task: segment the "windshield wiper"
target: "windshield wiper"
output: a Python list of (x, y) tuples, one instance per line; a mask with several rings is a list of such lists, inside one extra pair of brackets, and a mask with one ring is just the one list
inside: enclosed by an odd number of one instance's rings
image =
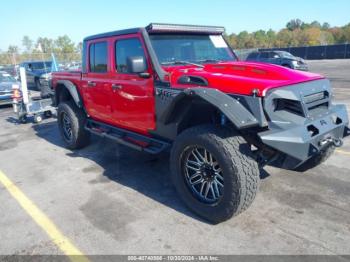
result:
[(200, 64), (194, 63), (188, 61), (174, 60), (176, 61), (162, 62), (161, 65), (184, 65), (182, 64), (188, 65), (192, 65), (203, 68), (204, 66)]

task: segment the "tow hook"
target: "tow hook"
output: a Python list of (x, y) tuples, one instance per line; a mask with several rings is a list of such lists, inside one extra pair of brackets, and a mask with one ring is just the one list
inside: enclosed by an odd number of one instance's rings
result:
[(343, 145), (343, 141), (340, 139), (329, 137), (328, 137), (324, 139), (319, 142), (319, 146), (322, 147), (323, 147), (328, 144), (331, 143), (336, 147), (341, 147)]
[(343, 145), (343, 141), (340, 139), (333, 139), (333, 143), (335, 147), (341, 147)]

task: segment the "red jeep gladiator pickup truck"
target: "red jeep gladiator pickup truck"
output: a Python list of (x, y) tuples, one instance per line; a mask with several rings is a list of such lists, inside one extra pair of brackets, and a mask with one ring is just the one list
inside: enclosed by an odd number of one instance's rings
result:
[(82, 72), (57, 72), (53, 74), (54, 99), (58, 109), (58, 125), (63, 139), (70, 149), (82, 148), (88, 144), (90, 133), (105, 137), (134, 149), (154, 154), (170, 149), (170, 165), (172, 180), (180, 196), (192, 210), (212, 223), (219, 223), (247, 209), (254, 199), (258, 189), (260, 168), (266, 164), (273, 164), (286, 169), (305, 169), (315, 166), (324, 160), (333, 152), (334, 148), (342, 145), (342, 139), (347, 133), (348, 118), (345, 105), (332, 105), (332, 92), (329, 81), (320, 75), (292, 70), (281, 66), (239, 61), (223, 38), (224, 27), (160, 24), (151, 24), (144, 28), (135, 28), (89, 36), (83, 40)]

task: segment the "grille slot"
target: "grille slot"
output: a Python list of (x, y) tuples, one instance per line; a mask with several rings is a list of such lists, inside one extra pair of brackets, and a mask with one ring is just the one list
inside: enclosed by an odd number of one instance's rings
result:
[(275, 102), (275, 111), (286, 111), (304, 117), (305, 115), (301, 104), (300, 101), (293, 100), (287, 99), (276, 99)]
[(313, 94), (305, 96), (304, 97), (304, 102), (309, 113), (312, 114), (316, 114), (321, 113), (327, 110), (329, 106), (329, 93), (326, 91), (322, 91), (324, 92), (320, 92)]
[(327, 97), (328, 97), (328, 92), (317, 92), (319, 93), (315, 93), (310, 95), (304, 96), (304, 100), (306, 104), (314, 103), (315, 102), (323, 99)]

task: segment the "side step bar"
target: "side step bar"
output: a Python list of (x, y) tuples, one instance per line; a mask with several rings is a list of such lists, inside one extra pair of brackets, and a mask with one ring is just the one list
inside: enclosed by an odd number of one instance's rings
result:
[(139, 151), (143, 151), (152, 154), (157, 154), (162, 152), (169, 148), (170, 144), (166, 142), (145, 136), (141, 135), (137, 133), (112, 126), (89, 119), (88, 119), (86, 124), (85, 129), (91, 133), (97, 135), (101, 137), (105, 137), (114, 141), (118, 143), (129, 147)]

